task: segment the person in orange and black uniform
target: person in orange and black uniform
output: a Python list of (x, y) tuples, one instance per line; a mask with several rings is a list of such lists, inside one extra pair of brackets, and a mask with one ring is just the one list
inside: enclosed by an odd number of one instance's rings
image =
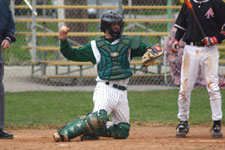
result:
[(219, 51), (216, 45), (222, 42), (225, 38), (225, 3), (221, 0), (190, 0), (196, 13), (196, 15), (205, 32), (206, 36), (202, 35), (198, 25), (195, 20), (191, 10), (187, 7), (185, 3), (183, 4), (176, 21), (174, 25), (177, 29), (174, 40), (172, 46), (172, 52), (176, 53), (179, 47), (179, 42), (183, 37), (183, 41), (187, 43), (184, 48), (184, 52), (182, 60), (181, 79), (180, 89), (179, 93), (178, 102), (178, 118), (180, 121), (176, 129), (176, 137), (186, 137), (186, 135), (189, 131), (188, 121), (189, 117), (190, 100), (191, 92), (194, 86), (194, 84), (198, 75), (198, 71), (200, 66), (206, 80), (206, 87), (208, 91), (209, 96), (212, 115), (213, 125), (211, 130), (212, 132), (212, 137), (216, 138), (220, 138), (223, 136), (221, 127), (222, 113), (222, 99), (218, 82), (219, 79), (218, 74)]

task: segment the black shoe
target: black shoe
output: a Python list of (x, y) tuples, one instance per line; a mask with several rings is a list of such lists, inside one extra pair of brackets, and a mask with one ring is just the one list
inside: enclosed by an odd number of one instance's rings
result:
[(177, 125), (176, 130), (176, 137), (179, 138), (185, 138), (189, 131), (189, 127), (187, 121), (182, 121)]
[(7, 133), (5, 130), (1, 129), (0, 130), (0, 139), (13, 139), (13, 134)]
[(213, 126), (211, 130), (212, 132), (212, 137), (215, 138), (222, 138), (223, 134), (222, 131), (221, 126), (217, 125), (215, 126)]

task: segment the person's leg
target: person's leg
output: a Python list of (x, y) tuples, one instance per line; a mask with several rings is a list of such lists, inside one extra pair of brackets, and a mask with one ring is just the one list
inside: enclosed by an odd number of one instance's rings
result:
[(53, 133), (53, 137), (56, 142), (61, 141), (65, 141), (63, 142), (70, 141), (70, 139), (71, 139), (84, 134), (88, 133), (92, 133), (93, 131), (104, 127), (106, 123), (107, 119), (107, 113), (104, 109), (97, 111), (98, 112), (91, 113), (87, 116), (83, 118), (79, 119), (76, 120), (68, 124), (61, 128), (58, 128), (57, 130), (58, 132), (54, 134)]
[(4, 125), (4, 117), (5, 113), (4, 115), (5, 105), (5, 95), (3, 82), (4, 70), (4, 65), (2, 61), (1, 60), (1, 50), (0, 53), (0, 139), (11, 139), (13, 138), (13, 134), (8, 133), (4, 130), (3, 130), (5, 126)]
[(4, 127), (4, 112), (5, 98), (4, 87), (3, 83), (4, 69), (4, 64), (0, 62), (0, 129), (3, 129)]
[(112, 120), (115, 128), (114, 131), (113, 137), (116, 138), (126, 139), (129, 135), (130, 127), (129, 120), (130, 122), (130, 113), (128, 101), (127, 95), (127, 91), (120, 91), (119, 95), (120, 95), (119, 101), (117, 105), (112, 113)]
[(206, 85), (209, 95), (210, 103), (212, 114), (212, 119), (214, 122), (212, 129), (213, 133), (212, 136), (216, 138), (219, 138), (223, 136), (221, 129), (221, 125), (222, 113), (222, 100), (219, 85), (218, 68), (219, 54), (218, 50), (215, 45), (214, 47), (206, 48), (204, 50), (205, 57), (202, 58), (204, 58), (202, 62), (202, 69), (204, 72), (205, 77), (207, 85), (206, 83)]
[(198, 57), (196, 54), (196, 47), (189, 46), (185, 46), (184, 51), (184, 53), (182, 61), (181, 76), (181, 82), (179, 94), (178, 101), (179, 110), (178, 117), (180, 121), (187, 121), (189, 118), (189, 114), (190, 100), (191, 92), (193, 88), (198, 74), (199, 62)]
[[(118, 100), (113, 109), (112, 114), (112, 124), (111, 126), (107, 126), (105, 132), (107, 134), (99, 135), (102, 136), (112, 137), (115, 139), (125, 139), (129, 136), (130, 126), (129, 122), (130, 118), (130, 115), (128, 102), (127, 95), (127, 91), (123, 91), (119, 90), (116, 89), (116, 93), (118, 94)], [(102, 133), (104, 133), (103, 131)]]
[(181, 81), (179, 94), (178, 99), (178, 111), (179, 111), (177, 116), (180, 121), (181, 122), (177, 125), (176, 132), (176, 137), (186, 137), (186, 135), (189, 131), (188, 122), (189, 117), (190, 101), (191, 92), (193, 88), (198, 74), (199, 62), (198, 49), (197, 51), (196, 47), (187, 45), (184, 49), (184, 54), (182, 60), (181, 77)]
[[(105, 88), (113, 93), (109, 94), (111, 98), (107, 99), (110, 101), (111, 99), (110, 106), (110, 107), (112, 111), (112, 122), (110, 122), (108, 121), (104, 127), (93, 131), (92, 133), (84, 134), (86, 135), (82, 136), (81, 140), (90, 139), (99, 139), (96, 137), (100, 136), (107, 137), (112, 137), (115, 139), (126, 139), (129, 135), (130, 126), (129, 123), (130, 116), (129, 115), (129, 109), (127, 95), (127, 91), (124, 91), (116, 89), (111, 87), (107, 88), (108, 86)], [(94, 109), (95, 112), (98, 109)], [(107, 109), (107, 107), (103, 107), (106, 109)], [(107, 93), (106, 90), (105, 93)], [(96, 105), (96, 100), (95, 103)]]
[(107, 115), (108, 115), (112, 112), (111, 108), (113, 107), (113, 101), (116, 101), (117, 97), (117, 95), (113, 96), (113, 89), (107, 85), (103, 83), (97, 83), (94, 93), (93, 98), (94, 105), (93, 112), (83, 118), (79, 119), (76, 120), (68, 124), (60, 129), (57, 129), (58, 131), (59, 132), (54, 134), (53, 137), (56, 142), (61, 141), (67, 141), (80, 135), (87, 134), (92, 134), (94, 130), (96, 130), (100, 128), (105, 128), (107, 120)]

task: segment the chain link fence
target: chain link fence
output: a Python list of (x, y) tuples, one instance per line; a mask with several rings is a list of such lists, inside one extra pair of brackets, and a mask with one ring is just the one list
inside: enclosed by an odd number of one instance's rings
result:
[[(5, 66), (5, 82), (12, 80), (35, 82), (37, 84), (44, 84), (49, 86), (54, 85), (94, 85), (97, 73), (94, 67), (89, 63), (80, 63), (67, 61), (59, 52), (59, 45), (58, 30), (62, 25), (66, 25), (70, 28), (69, 41), (75, 48), (83, 45), (97, 36), (103, 35), (99, 29), (100, 18), (103, 13), (108, 10), (115, 10), (123, 16), (125, 23), (124, 34), (131, 35), (141, 35), (144, 41), (153, 44), (159, 44), (165, 47), (168, 42), (168, 36), (171, 32), (175, 16), (179, 11), (181, 7), (181, 1), (177, 0), (104, 0), (11, 0), (11, 7), (16, 25), (16, 34), (17, 42), (13, 43), (10, 49), (4, 52)], [(142, 66), (140, 58), (136, 58), (131, 65), (134, 73), (129, 84), (140, 85), (164, 85), (173, 86), (176, 80), (171, 77), (171, 63), (168, 59), (168, 53), (165, 56), (158, 59), (156, 63), (149, 67)], [(22, 83), (15, 82), (15, 86), (24, 86), (22, 81)], [(220, 67), (224, 69), (224, 63)], [(225, 74), (223, 71), (221, 74)]]

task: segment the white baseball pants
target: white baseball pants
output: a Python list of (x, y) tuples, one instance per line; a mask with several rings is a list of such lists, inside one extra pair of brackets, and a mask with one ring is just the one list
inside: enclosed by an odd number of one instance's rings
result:
[(129, 113), (129, 108), (127, 94), (127, 90), (122, 91), (111, 86), (111, 84), (107, 85), (106, 86), (105, 82), (97, 82), (97, 84), (95, 88), (93, 97), (94, 107), (93, 112), (98, 111), (101, 109), (103, 109), (107, 111), (107, 115), (112, 114), (112, 120), (113, 124), (117, 124), (121, 122), (128, 123), (129, 123), (130, 116)]
[(216, 121), (217, 120), (221, 120), (222, 118), (222, 108), (221, 95), (220, 90), (218, 84), (218, 70), (219, 52), (216, 46), (208, 47), (200, 47), (188, 45), (187, 44), (184, 48), (184, 54), (182, 60), (181, 81), (179, 94), (178, 101), (178, 105), (179, 109), (178, 118), (182, 121), (187, 121), (189, 118), (190, 98), (191, 92), (194, 86), (195, 82), (197, 78), (199, 67), (201, 67), (202, 71), (204, 74), (206, 80), (208, 93), (209, 95), (210, 103), (212, 114), (212, 120)]

